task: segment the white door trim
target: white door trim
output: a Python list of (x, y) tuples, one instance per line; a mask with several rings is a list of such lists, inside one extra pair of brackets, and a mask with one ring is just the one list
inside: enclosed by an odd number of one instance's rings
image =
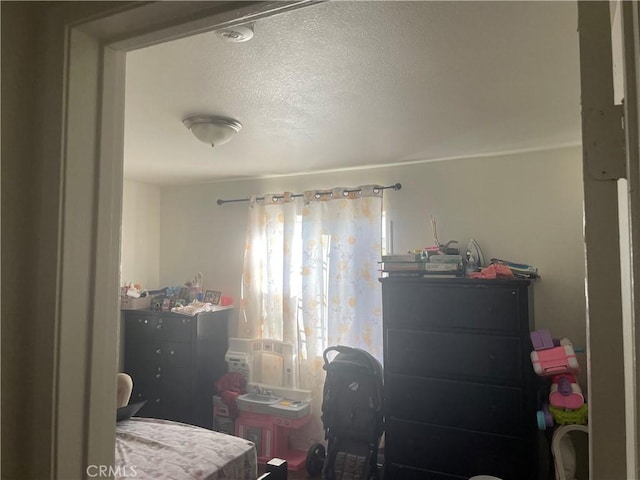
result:
[[(114, 9), (107, 15), (91, 2), (62, 2), (48, 24), (64, 47), (64, 83), (59, 87), (63, 105), (47, 119), (57, 126), (62, 118), (61, 136), (48, 134), (44, 147), (55, 159), (62, 174), (60, 182), (60, 211), (56, 219), (56, 245), (45, 252), (51, 253), (57, 288), (53, 300), (42, 305), (55, 309), (56, 337), (52, 342), (52, 352), (57, 359), (54, 374), (56, 397), (53, 404), (51, 430), (44, 433), (52, 437), (51, 477), (76, 478), (86, 475), (86, 466), (93, 464), (111, 465), (113, 461), (113, 410), (115, 403), (115, 383), (118, 301), (117, 297), (122, 177), (122, 80), (125, 51), (170, 39), (214, 29), (216, 25), (236, 24), (312, 3), (313, 2), (163, 2), (114, 4)], [(611, 404), (610, 387), (619, 390), (622, 380), (621, 342), (619, 302), (612, 309), (610, 299), (620, 297), (619, 264), (617, 233), (617, 195), (609, 183), (590, 179), (585, 169), (585, 229), (588, 284), (590, 398), (592, 410), (591, 436), (592, 478), (625, 478), (624, 472), (610, 465), (619, 465), (620, 452), (624, 452), (624, 416), (618, 400)], [(602, 362), (613, 365), (620, 375), (601, 369)], [(610, 278), (616, 261), (618, 266), (617, 278)], [(79, 62), (86, 67), (78, 70)]]
[[(617, 59), (621, 44), (626, 53), (625, 64), (637, 59), (637, 47), (630, 44), (628, 36), (632, 33), (627, 21), (622, 29), (619, 24), (620, 10), (610, 16), (610, 7), (627, 10), (636, 2), (578, 1), (579, 21), (583, 148), (584, 224), (587, 282), (587, 336), (588, 342), (590, 478), (637, 479), (637, 406), (635, 341), (624, 341), (625, 319), (628, 331), (639, 320), (636, 302), (639, 287), (634, 280), (640, 271), (640, 259), (633, 255), (634, 245), (640, 247), (638, 216), (638, 169), (637, 120), (638, 106), (636, 94), (626, 83), (624, 89), (625, 107), (615, 106), (613, 57)], [(612, 30), (616, 35), (625, 30), (622, 44), (617, 36), (612, 40)], [(629, 192), (618, 192), (618, 184), (628, 186)], [(623, 213), (630, 212), (618, 217), (618, 199)], [(628, 128), (622, 130), (623, 112)], [(628, 178), (628, 182), (617, 182), (621, 178)], [(629, 131), (629, 121), (635, 131)]]

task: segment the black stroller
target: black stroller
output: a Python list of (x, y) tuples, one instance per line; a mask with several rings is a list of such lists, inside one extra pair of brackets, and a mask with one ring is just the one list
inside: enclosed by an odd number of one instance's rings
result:
[[(315, 444), (308, 451), (306, 467), (309, 474), (315, 475), (321, 471), (323, 480), (370, 480), (378, 478), (377, 458), (380, 439), (384, 430), (383, 411), (383, 370), (381, 364), (369, 353), (360, 349), (343, 346), (331, 346), (324, 351), (324, 368), (327, 372), (323, 390), (322, 418), (326, 439), (328, 443), (326, 455), (323, 444)], [(339, 353), (329, 362), (328, 355), (332, 350)]]

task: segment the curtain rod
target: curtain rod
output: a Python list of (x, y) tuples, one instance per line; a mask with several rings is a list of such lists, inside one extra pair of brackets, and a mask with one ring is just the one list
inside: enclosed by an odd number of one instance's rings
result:
[[(250, 198), (240, 198), (238, 199), (227, 199), (229, 200), (218, 199), (217, 202), (218, 205), (222, 205), (226, 203), (245, 202), (250, 201)], [(400, 183), (396, 183), (396, 184), (388, 186), (379, 186), (378, 188), (383, 190), (388, 189), (399, 190), (403, 187)], [(327, 195), (332, 193), (330, 190), (328, 191), (316, 191), (316, 195)], [(355, 189), (348, 189), (344, 191), (350, 193), (355, 192), (359, 192), (362, 190), (359, 188)], [(292, 194), (291, 197), (303, 197), (305, 194)], [(274, 198), (284, 198), (284, 195), (274, 195)], [(265, 197), (257, 197), (257, 200), (263, 200)]]

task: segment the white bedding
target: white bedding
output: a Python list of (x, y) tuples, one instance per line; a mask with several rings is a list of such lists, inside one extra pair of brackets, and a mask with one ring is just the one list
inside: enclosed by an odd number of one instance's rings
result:
[(220, 479), (241, 480), (255, 480), (257, 476), (257, 461), (255, 445), (244, 439), (190, 425), (164, 420), (135, 417), (118, 423), (116, 427), (116, 478), (157, 479), (172, 479), (176, 480), (197, 479), (216, 480)]

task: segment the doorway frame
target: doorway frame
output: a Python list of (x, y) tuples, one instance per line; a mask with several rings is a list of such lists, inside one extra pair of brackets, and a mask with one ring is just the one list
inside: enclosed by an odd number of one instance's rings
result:
[[(51, 345), (54, 358), (54, 395), (51, 434), (51, 477), (74, 478), (85, 476), (88, 465), (112, 465), (114, 457), (114, 427), (112, 417), (115, 395), (116, 349), (118, 334), (118, 299), (120, 236), (122, 215), (124, 80), (126, 51), (246, 22), (319, 3), (315, 1), (299, 0), (290, 2), (131, 2), (116, 4), (107, 11), (101, 6), (58, 5), (47, 20), (48, 35), (58, 39), (64, 61), (61, 111), (50, 113), (50, 122), (62, 122), (59, 132), (45, 136), (46, 150), (60, 153), (55, 159), (60, 169), (58, 215), (54, 229), (58, 243), (50, 249), (52, 269), (56, 276), (56, 296), (44, 302), (42, 308), (52, 307), (55, 312), (56, 335)], [(589, 304), (607, 301), (607, 293), (589, 289), (588, 294)], [(603, 329), (607, 321), (599, 312), (589, 312), (589, 323)], [(599, 203), (597, 193), (585, 188), (586, 211)], [(589, 383), (592, 391), (604, 380), (590, 370)], [(620, 260), (607, 251), (597, 258), (605, 263)], [(607, 201), (606, 210), (614, 216), (618, 209)], [(591, 471), (598, 471), (598, 464), (608, 460), (598, 458)], [(590, 442), (598, 440), (599, 434), (594, 430)], [(585, 240), (588, 250), (591, 242), (588, 236)], [(593, 286), (598, 279), (588, 278)]]

